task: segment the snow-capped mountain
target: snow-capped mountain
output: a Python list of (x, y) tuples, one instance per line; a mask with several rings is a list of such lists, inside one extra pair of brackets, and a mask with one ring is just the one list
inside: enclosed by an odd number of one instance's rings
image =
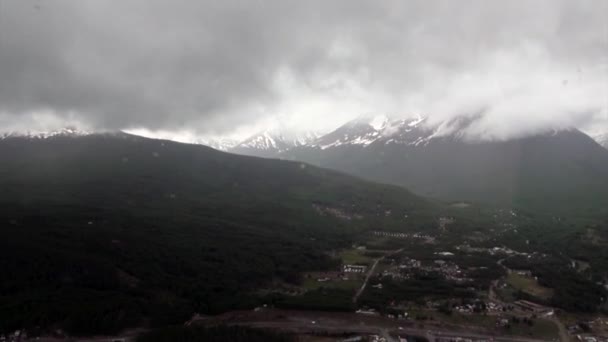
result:
[(324, 150), (341, 146), (355, 146), (366, 147), (374, 143), (393, 144), (409, 144), (414, 145), (427, 142), (433, 135), (433, 130), (427, 128), (423, 125), (425, 118), (421, 116), (411, 119), (404, 119), (391, 121), (385, 116), (379, 116), (371, 118), (358, 118), (349, 122), (330, 133), (321, 137), (307, 146)]
[(266, 130), (250, 137), (241, 142), (227, 151), (239, 154), (249, 155), (263, 157), (276, 157), (280, 154), (292, 148), (300, 146), (305, 146), (317, 139), (319, 135), (313, 132), (307, 132), (287, 134), (274, 130)]
[(272, 157), (284, 151), (293, 146), (280, 134), (269, 131), (263, 131), (246, 139), (229, 150), (234, 153), (264, 157)]
[[(576, 129), (557, 130), (505, 141), (484, 141), (468, 139), (465, 132), (479, 117), (471, 117), (433, 125), (421, 116), (409, 119), (393, 120), (379, 116), (356, 118), (324, 136), (312, 133), (289, 134), (275, 129), (261, 132), (237, 143), (232, 139), (191, 139), (187, 142), (208, 145), (217, 149), (239, 154), (299, 161), (332, 169), (377, 182), (403, 186), (418, 194), (447, 201), (468, 201), (509, 206), (523, 204), (535, 210), (564, 210), (579, 205), (581, 209), (598, 206), (608, 208), (608, 181), (608, 150), (601, 147), (589, 136)], [(44, 139), (55, 137), (78, 137), (92, 133), (69, 128), (48, 132), (4, 133), (0, 138), (21, 137)], [(600, 142), (606, 142), (606, 135), (594, 137)]]
[(315, 141), (320, 137), (322, 136), (322, 134), (317, 132), (310, 131), (307, 131), (303, 132), (299, 132), (290, 134), (288, 139), (287, 140), (294, 146), (302, 146), (310, 144)]
[(208, 146), (221, 151), (228, 151), (230, 150), (239, 144), (239, 141), (235, 139), (229, 138), (217, 137), (219, 138), (199, 138), (194, 141), (194, 143)]
[(45, 139), (62, 136), (65, 137), (75, 137), (89, 135), (94, 133), (94, 132), (83, 130), (73, 127), (65, 127), (60, 129), (51, 131), (12, 131), (0, 133), (0, 139), (5, 139), (9, 138), (22, 137), (36, 139)]
[(307, 149), (318, 149), (322, 150), (350, 146), (363, 148), (375, 143), (390, 144), (404, 144), (417, 145), (426, 143), (437, 134), (434, 130), (427, 128), (424, 124), (425, 118), (421, 116), (409, 119), (391, 120), (385, 116), (376, 116), (374, 117), (360, 117), (348, 122), (337, 129), (325, 135), (313, 132), (304, 132), (287, 134), (276, 130), (266, 130), (248, 138), (228, 150), (235, 153), (255, 156), (288, 158), (292, 150)]
[(604, 189), (608, 194), (608, 183), (605, 176), (608, 172), (608, 152), (600, 147), (587, 135), (576, 129), (562, 129), (505, 141), (482, 141), (468, 138), (466, 130), (480, 118), (474, 116), (432, 126), (424, 117), (401, 120), (388, 120), (382, 117), (356, 119), (321, 137), (308, 145), (291, 148), (279, 154), (279, 158), (305, 162), (351, 174), (374, 181), (403, 186), (419, 194), (448, 201), (472, 201), (502, 205), (515, 205), (525, 202), (538, 209), (552, 209), (576, 198), (578, 204), (601, 203), (608, 204), (608, 196), (596, 196), (598, 189)]
[(383, 130), (389, 122), (388, 118), (382, 116), (372, 118), (358, 118), (347, 123), (330, 133), (321, 137), (310, 144), (310, 147), (317, 147), (324, 150), (330, 148), (345, 145), (357, 145), (366, 146), (382, 137)]

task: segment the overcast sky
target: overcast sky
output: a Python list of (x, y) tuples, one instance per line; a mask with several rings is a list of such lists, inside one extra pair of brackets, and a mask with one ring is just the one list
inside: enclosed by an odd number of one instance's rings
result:
[(326, 130), (358, 115), (381, 114), (397, 117), (427, 115), (432, 125), (457, 116), (479, 116), (467, 133), (484, 138), (507, 138), (549, 129), (574, 126), (590, 130), (608, 130), (608, 1), (604, 0), (446, 0), (396, 1), (319, 0), (213, 1), (199, 0), (0, 0), (0, 125), (4, 130), (54, 128), (68, 124), (107, 130), (140, 128), (155, 131), (189, 132), (198, 135), (241, 134), (267, 126), (317, 130)]

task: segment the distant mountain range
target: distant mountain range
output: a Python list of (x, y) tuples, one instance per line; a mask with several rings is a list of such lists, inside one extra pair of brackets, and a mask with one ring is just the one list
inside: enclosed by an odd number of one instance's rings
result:
[(293, 148), (307, 145), (316, 140), (320, 135), (312, 132), (306, 132), (299, 134), (292, 134), (288, 135), (275, 130), (267, 130), (254, 135), (237, 144), (233, 148), (224, 149), (227, 151), (239, 154), (272, 158)]
[[(426, 124), (426, 118), (421, 116), (412, 119), (392, 120), (385, 116), (377, 116), (375, 117), (360, 117), (347, 123), (335, 130), (327, 133), (312, 132), (308, 131), (301, 133), (286, 133), (276, 129), (262, 131), (243, 140), (224, 138), (200, 138), (193, 143), (209, 146), (222, 151), (246, 155), (275, 158), (280, 158), (291, 149), (298, 147), (316, 147), (324, 149), (345, 145), (357, 145), (366, 146), (378, 141), (382, 141), (387, 144), (424, 145), (434, 139), (448, 136), (464, 138), (462, 127), (467, 125), (467, 121), (453, 122), (430, 129)], [(608, 133), (592, 135), (592, 138), (603, 147), (608, 148)]]
[[(608, 150), (600, 147), (596, 141), (608, 147), (608, 134), (595, 136), (594, 140), (577, 129), (558, 130), (507, 141), (470, 141), (463, 132), (475, 119), (456, 121), (433, 127), (427, 124), (424, 117), (400, 120), (391, 120), (382, 116), (357, 118), (326, 134), (309, 133), (297, 135), (288, 135), (276, 130), (263, 131), (240, 142), (229, 139), (202, 139), (198, 142), (223, 151), (252, 156), (300, 161), (344, 172), (374, 181), (402, 186), (420, 195), (447, 201), (466, 201), (537, 209), (561, 210), (565, 208), (596, 212), (598, 207), (608, 208)], [(68, 129), (63, 131), (29, 135), (32, 139), (56, 136), (78, 136), (86, 133)]]
[(457, 121), (434, 127), (427, 125), (424, 117), (402, 120), (393, 120), (381, 116), (372, 118), (359, 118), (349, 122), (329, 133), (303, 144), (275, 144), (271, 150), (264, 145), (259, 151), (254, 144), (247, 149), (233, 148), (230, 152), (301, 161), (345, 172), (375, 181), (403, 186), (418, 194), (448, 201), (470, 201), (507, 206), (517, 206), (542, 210), (560, 210), (564, 208), (594, 211), (599, 207), (608, 205), (608, 150), (602, 148), (591, 138), (577, 129), (564, 129), (506, 141), (470, 141), (463, 132), (475, 119)]
[(83, 136), (93, 134), (93, 132), (89, 131), (82, 130), (74, 127), (65, 127), (57, 130), (45, 131), (14, 131), (4, 132), (0, 133), (0, 140), (6, 139), (8, 138), (23, 137), (35, 139), (45, 139), (55, 137), (72, 137)]
[(381, 116), (371, 118), (359, 118), (349, 122), (334, 131), (329, 133), (306, 145), (305, 147), (316, 148), (323, 150), (348, 146), (353, 146), (366, 147), (376, 143), (393, 144), (418, 145), (425, 144), (433, 138), (433, 131), (426, 128), (422, 125), (425, 119), (422, 116), (415, 119), (390, 121), (387, 117)]

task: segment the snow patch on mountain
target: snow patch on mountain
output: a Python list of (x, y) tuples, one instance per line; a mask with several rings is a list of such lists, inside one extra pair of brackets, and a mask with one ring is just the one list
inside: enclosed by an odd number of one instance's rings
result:
[(272, 150), (279, 149), (283, 148), (287, 144), (284, 139), (281, 135), (275, 135), (268, 131), (265, 131), (253, 136), (237, 145), (237, 148), (252, 148), (262, 150)]
[(380, 131), (384, 129), (389, 122), (389, 121), (388, 117), (384, 116), (375, 116), (369, 123), (369, 125), (373, 127), (376, 131)]
[(424, 126), (425, 117), (419, 115), (412, 119), (390, 120), (385, 116), (379, 116), (371, 118), (359, 118), (347, 123), (334, 131), (318, 139), (311, 146), (324, 150), (330, 148), (347, 145), (366, 147), (375, 143), (392, 144), (404, 144), (418, 146), (428, 143), (435, 132), (431, 129)]
[(605, 134), (598, 134), (593, 136), (594, 140), (607, 149), (608, 149), (608, 133), (603, 133)]
[(214, 137), (203, 137), (195, 139), (191, 142), (197, 144), (205, 145), (218, 150), (223, 151), (227, 151), (235, 147), (239, 142), (238, 140), (229, 138), (221, 137), (216, 138)]
[(57, 130), (47, 131), (12, 131), (0, 133), (0, 139), (14, 138), (18, 137), (22, 138), (41, 139), (46, 139), (54, 137), (71, 137), (84, 136), (94, 134), (94, 132), (80, 129), (73, 127), (65, 127)]
[(305, 146), (319, 138), (320, 134), (318, 133), (308, 131), (304, 132), (291, 133), (287, 132), (282, 132), (278, 130), (266, 130), (252, 136), (237, 144), (228, 151), (231, 152), (242, 154), (266, 157), (272, 157), (279, 153), (283, 152), (295, 147)]
[(321, 137), (322, 135), (321, 133), (310, 131), (304, 131), (306, 132), (293, 133), (289, 139), (295, 147), (296, 146), (302, 146), (307, 145)]
[(425, 117), (424, 117), (419, 114), (418, 114), (416, 119), (410, 121), (407, 125), (410, 127), (414, 128), (419, 126), (425, 119)]

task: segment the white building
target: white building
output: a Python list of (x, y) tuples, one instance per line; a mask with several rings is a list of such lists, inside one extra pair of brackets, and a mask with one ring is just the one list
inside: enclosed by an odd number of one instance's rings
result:
[(367, 266), (361, 265), (343, 265), (343, 272), (348, 273), (365, 273), (367, 269)]

